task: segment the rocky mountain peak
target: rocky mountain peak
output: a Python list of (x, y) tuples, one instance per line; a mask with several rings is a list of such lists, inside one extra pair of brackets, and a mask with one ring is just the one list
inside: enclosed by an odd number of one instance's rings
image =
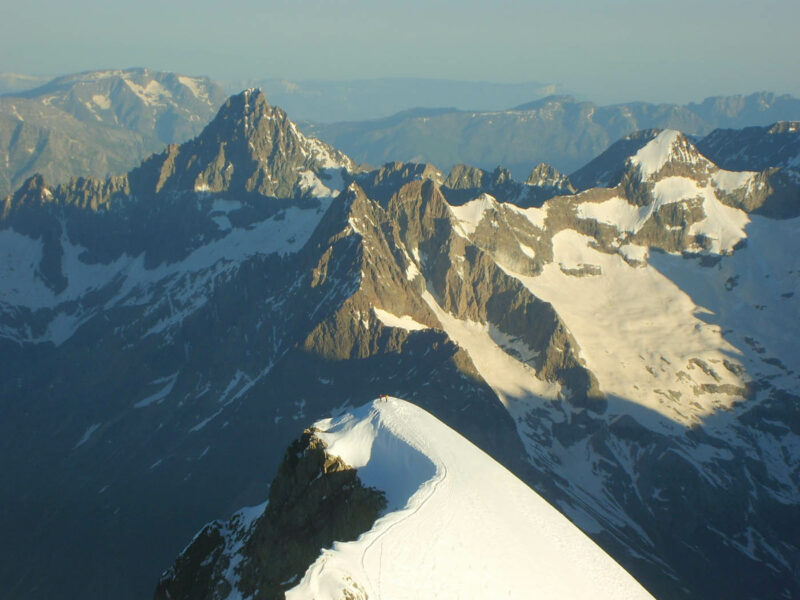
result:
[(659, 133), (628, 159), (627, 165), (636, 169), (643, 180), (656, 180), (663, 176), (692, 174), (698, 171), (706, 171), (713, 166), (681, 132), (667, 129)]
[(506, 185), (513, 182), (513, 178), (509, 170), (501, 166), (497, 166), (491, 175), (491, 184), (494, 186), (499, 186)]
[(230, 97), (221, 107), (209, 128), (220, 134), (226, 133), (228, 138), (237, 135), (253, 138), (257, 136), (258, 131), (263, 130), (263, 119), (277, 118), (281, 123), (288, 120), (285, 113), (281, 110), (268, 104), (266, 96), (262, 90), (257, 88), (250, 88)]
[(215, 192), (232, 191), (254, 193), (264, 196), (288, 198), (300, 193), (316, 196), (333, 194), (332, 190), (322, 182), (331, 179), (341, 169), (354, 170), (355, 166), (349, 158), (318, 140), (304, 136), (281, 108), (270, 106), (262, 90), (248, 89), (228, 99), (220, 109), (217, 115), (198, 137), (180, 146), (168, 146), (163, 153), (145, 161), (137, 175), (158, 191), (184, 191)]
[(467, 165), (460, 164), (453, 166), (442, 185), (452, 190), (477, 190), (483, 188), (494, 190), (498, 188), (506, 187), (515, 183), (510, 171), (502, 166), (498, 166), (491, 172)]
[(578, 170), (570, 174), (570, 180), (578, 190), (585, 190), (594, 187), (612, 187), (620, 181), (625, 170), (627, 160), (634, 155), (656, 137), (662, 131), (657, 129), (648, 129), (634, 132), (613, 143), (603, 152)]
[(397, 162), (390, 162), (376, 170), (361, 174), (357, 179), (359, 184), (371, 197), (384, 203), (403, 185), (412, 181), (432, 180), (441, 185), (445, 180), (444, 176), (436, 167), (429, 163)]
[(269, 105), (265, 94), (259, 89), (248, 89), (231, 97), (223, 104), (215, 117), (203, 132), (194, 140), (196, 144), (216, 149), (221, 145), (239, 150), (253, 160), (266, 160), (274, 150), (281, 150), (287, 153), (296, 152), (302, 138), (283, 110)]
[(52, 197), (52, 195), (48, 189), (47, 184), (43, 175), (37, 173), (28, 178), (14, 195), (15, 198), (17, 196), (28, 195), (32, 193), (38, 194), (42, 198)]
[(570, 175), (570, 180), (578, 190), (585, 190), (594, 187), (613, 187), (623, 182), (653, 183), (668, 176), (705, 177), (716, 169), (715, 165), (704, 156), (686, 136), (675, 130), (648, 129), (635, 132), (612, 144), (608, 149), (582, 168)]
[(531, 172), (526, 182), (533, 185), (542, 185), (563, 177), (554, 167), (546, 163), (539, 163)]
[(47, 185), (43, 176), (37, 173), (27, 179), (15, 193), (7, 196), (3, 203), (2, 218), (6, 219), (15, 208), (29, 204), (42, 204), (49, 201), (54, 197)]
[(484, 186), (486, 173), (482, 169), (464, 164), (459, 164), (452, 167), (444, 183), (445, 187), (455, 190), (468, 189), (475, 189)]
[(553, 188), (563, 194), (574, 193), (575, 189), (569, 178), (547, 163), (539, 163), (531, 172), (525, 183), (532, 186)]

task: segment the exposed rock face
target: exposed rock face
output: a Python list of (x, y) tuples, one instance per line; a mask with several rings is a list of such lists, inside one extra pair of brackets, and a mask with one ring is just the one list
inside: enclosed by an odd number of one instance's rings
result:
[[(317, 178), (326, 169), (355, 168), (347, 157), (316, 140), (309, 139), (302, 135), (281, 109), (269, 106), (261, 90), (246, 90), (225, 103), (217, 116), (197, 138), (181, 146), (169, 146), (163, 154), (152, 157), (132, 174), (132, 178), (156, 176), (155, 191), (239, 191), (280, 198), (297, 196), (304, 191), (302, 173), (308, 173), (309, 178)], [(312, 187), (312, 179), (306, 187)]]
[(800, 121), (782, 121), (766, 127), (749, 127), (742, 129), (717, 129), (698, 142), (698, 149), (706, 156), (722, 168), (733, 170), (763, 170), (771, 167), (800, 168)]
[(540, 163), (531, 173), (524, 184), (515, 181), (508, 170), (500, 167), (491, 172), (464, 165), (456, 165), (451, 170), (443, 185), (448, 201), (454, 204), (460, 204), (473, 199), (483, 193), (489, 193), (500, 200), (512, 203), (520, 207), (542, 206), (543, 202), (555, 196), (574, 193), (575, 189), (567, 177), (546, 163)]
[(564, 195), (569, 193), (573, 193), (576, 191), (567, 176), (560, 173), (553, 167), (545, 163), (540, 163), (533, 169), (525, 183), (532, 186), (543, 187), (550, 187), (558, 190), (560, 193), (552, 195)]
[[(19, 546), (0, 560), (0, 579), (11, 594), (140, 597), (199, 525), (264, 497), (265, 474), (275, 472), (298, 423), (390, 393), (420, 405), (498, 459), (566, 513), (659, 597), (791, 596), (800, 500), (796, 386), (800, 348), (789, 330), (800, 296), (794, 219), (798, 199), (786, 170), (734, 173), (718, 169), (676, 131), (641, 134), (608, 186), (536, 200), (536, 189), (569, 189), (565, 178), (542, 166), (528, 185), (514, 181), (503, 168), (490, 172), (461, 167), (446, 177), (431, 165), (393, 163), (360, 173), (349, 159), (303, 135), (257, 92), (234, 96), (202, 135), (150, 159), (126, 176), (51, 187), (35, 177), (4, 203), (0, 237), (8, 255), (2, 264), (0, 305), (0, 467), (16, 484), (0, 488), (0, 502), (15, 519), (4, 524)], [(222, 549), (243, 531), (244, 515), (208, 530), (184, 557), (201, 581), (226, 570)], [(263, 591), (286, 572), (241, 567), (239, 584)], [(282, 534), (264, 524), (252, 526), (268, 547)], [(20, 557), (36, 555), (48, 578), (22, 568)], [(89, 536), (83, 555), (73, 551), (76, 532)], [(119, 562), (100, 548), (120, 547)], [(46, 514), (30, 498), (48, 498)], [(20, 524), (42, 523), (35, 535)], [(181, 584), (181, 593), (194, 594), (200, 589)], [(120, 572), (130, 578), (120, 592)]]
[(244, 596), (277, 600), (297, 582), (322, 549), (330, 547), (334, 541), (351, 541), (369, 529), (387, 504), (383, 492), (363, 486), (355, 470), (338, 458), (327, 454), (324, 442), (315, 436), (313, 429), (305, 431), (301, 437), (290, 445), (271, 486), (268, 502), (247, 512), (238, 513), (228, 522), (213, 522), (206, 526), (180, 555), (171, 569), (162, 574), (155, 593), (155, 599), (196, 600), (227, 598), (232, 593)]
[(459, 190), (466, 189), (470, 190), (484, 188), (488, 183), (488, 173), (476, 167), (460, 164), (453, 167), (450, 171), (444, 183), (445, 186), (455, 190)]

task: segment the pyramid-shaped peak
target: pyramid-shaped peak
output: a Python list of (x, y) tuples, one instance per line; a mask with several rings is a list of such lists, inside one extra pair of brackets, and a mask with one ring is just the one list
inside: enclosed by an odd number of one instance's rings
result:
[(267, 100), (266, 95), (261, 88), (254, 87), (246, 89), (237, 94), (232, 95), (223, 106), (228, 107), (233, 110), (240, 110), (244, 112), (254, 112), (263, 111), (269, 108), (269, 104)]
[(643, 179), (653, 179), (667, 164), (674, 164), (706, 166), (710, 162), (703, 157), (692, 143), (678, 130), (664, 129), (629, 158), (630, 164), (638, 168)]
[(324, 181), (335, 182), (327, 171), (343, 169), (354, 170), (354, 165), (347, 156), (314, 138), (304, 136), (283, 110), (269, 105), (263, 90), (252, 88), (230, 97), (219, 110), (216, 117), (196, 138), (181, 145), (168, 147), (166, 152), (145, 161), (136, 176), (136, 180), (145, 180), (147, 189), (153, 186), (155, 192), (182, 190), (191, 190), (204, 192), (241, 191), (282, 198), (291, 198), (298, 194), (325, 195), (339, 192), (324, 185)]
[(259, 88), (250, 88), (230, 97), (220, 108), (217, 115), (210, 125), (210, 129), (214, 131), (221, 130), (235, 130), (244, 128), (244, 133), (251, 135), (258, 129), (258, 125), (263, 118), (271, 119), (277, 117), (281, 121), (288, 121), (286, 114), (279, 108), (270, 106), (264, 92)]
[(249, 88), (244, 90), (237, 96), (233, 96), (231, 100), (237, 99), (242, 102), (243, 109), (246, 114), (260, 114), (268, 112), (270, 108), (266, 95), (261, 88)]
[(5, 219), (16, 209), (25, 204), (40, 204), (51, 199), (52, 195), (43, 176), (37, 173), (26, 179), (22, 185), (14, 194), (10, 194), (4, 199), (0, 198), (0, 219)]

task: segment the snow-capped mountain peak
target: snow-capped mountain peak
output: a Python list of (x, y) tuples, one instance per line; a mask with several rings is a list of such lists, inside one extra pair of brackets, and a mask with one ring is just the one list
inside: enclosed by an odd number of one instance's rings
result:
[(678, 131), (667, 129), (660, 133), (636, 152), (629, 160), (630, 164), (637, 167), (642, 178), (646, 180), (651, 180), (657, 177), (665, 167), (672, 165), (696, 168), (699, 166), (706, 167), (711, 163), (702, 156), (688, 139)]
[[(464, 599), (498, 597), (520, 599), (644, 599), (652, 597), (636, 581), (560, 513), (493, 459), (425, 410), (399, 399), (386, 396), (337, 417), (317, 421), (310, 430), (312, 438), (320, 441), (328, 463), (337, 460), (355, 471), (361, 485), (385, 495), (385, 510), (356, 539), (335, 541), (331, 546), (320, 548), (318, 558), (276, 586), (251, 588), (240, 583), (264, 543), (255, 532), (268, 530), (266, 521), (279, 518), (276, 512), (264, 511), (254, 522), (237, 515), (229, 524), (211, 524), (162, 578), (156, 598), (166, 598), (190, 586), (195, 577), (206, 577), (203, 567), (219, 574), (208, 583), (217, 588), (228, 581), (230, 591), (219, 598), (266, 597), (285, 591), (286, 600), (390, 599), (394, 600), (445, 597)], [(313, 483), (330, 476), (323, 472)], [(358, 511), (355, 497), (350, 504)]]

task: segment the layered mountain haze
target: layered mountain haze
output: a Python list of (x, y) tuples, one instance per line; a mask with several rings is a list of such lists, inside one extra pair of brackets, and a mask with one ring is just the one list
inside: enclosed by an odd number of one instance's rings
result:
[(767, 126), (779, 121), (800, 119), (800, 99), (763, 92), (750, 95), (710, 98), (699, 104), (678, 105), (635, 102), (605, 106), (563, 95), (550, 96), (503, 110), (482, 111), (433, 108), (408, 110), (386, 118), (350, 122), (304, 125), (308, 132), (347, 152), (354, 160), (377, 165), (389, 160), (431, 162), (444, 169), (463, 163), (490, 170), (501, 164), (519, 178), (525, 177), (536, 164), (544, 161), (567, 173), (577, 170), (622, 137), (640, 130), (672, 128), (693, 135), (705, 135), (719, 127)]
[[(0, 558), (0, 581), (13, 597), (143, 597), (203, 524), (271, 498), (268, 506), (205, 529), (183, 557), (200, 564), (204, 589), (181, 587), (195, 596), (230, 593), (232, 582), (274, 575), (280, 587), (315, 580), (310, 565), (330, 550), (340, 531), (355, 543), (384, 507), (368, 492), (352, 526), (336, 520), (349, 514), (313, 511), (319, 496), (267, 487), (292, 440), (311, 424), (389, 393), (419, 406), (497, 460), (576, 524), (657, 598), (790, 598), (797, 595), (800, 528), (800, 348), (794, 331), (800, 287), (797, 246), (800, 183), (789, 163), (746, 171), (722, 170), (676, 130), (650, 130), (624, 141), (575, 180), (541, 164), (523, 184), (502, 168), (489, 171), (461, 164), (446, 175), (433, 166), (395, 162), (364, 172), (342, 153), (304, 134), (257, 90), (233, 96), (199, 137), (151, 157), (125, 176), (53, 186), (36, 176), (5, 201), (1, 223), (0, 362), (0, 469), (13, 484), (0, 487), (2, 530), (19, 544)], [(308, 537), (318, 544), (286, 557), (289, 571), (250, 573), (230, 552), (254, 526), (273, 542), (259, 550), (259, 564), (269, 565), (280, 543), (266, 534), (286, 526), (273, 496), (298, 499), (296, 518), (312, 521)], [(322, 459), (322, 470), (350, 487), (353, 471)], [(257, 521), (265, 510), (275, 519)]]
[(247, 87), (260, 87), (274, 103), (280, 105), (297, 120), (325, 123), (380, 118), (388, 116), (412, 107), (432, 107), (443, 106), (464, 109), (496, 110), (556, 93), (560, 89), (558, 85), (535, 82), (517, 83), (501, 83), (415, 78), (382, 78), (347, 81), (267, 79), (259, 79), (222, 83), (227, 91), (234, 92)]
[[(490, 171), (501, 163), (518, 177), (525, 177), (537, 163), (549, 163), (566, 173), (580, 167), (620, 137), (644, 128), (674, 128), (693, 135), (706, 134), (716, 127), (765, 126), (781, 120), (800, 119), (800, 105), (795, 97), (765, 93), (711, 98), (684, 106), (635, 102), (604, 107), (565, 95), (553, 96), (558, 86), (534, 83), (510, 84), (414, 79), (379, 79), (348, 82), (257, 80), (261, 86), (296, 118), (303, 119), (302, 130), (328, 141), (362, 162), (377, 164), (395, 160), (429, 161), (444, 169), (464, 162)], [(0, 160), (0, 197), (17, 189), (26, 178), (39, 171), (51, 182), (64, 183), (74, 176), (102, 176), (125, 173), (151, 152), (159, 152), (165, 144), (179, 143), (198, 134), (226, 98), (219, 85), (205, 78), (140, 69), (94, 71), (61, 76), (47, 82), (41, 78), (0, 74), (0, 138), (0, 151), (5, 153), (5, 164)]]
[(800, 168), (800, 121), (783, 121), (763, 127), (747, 127), (743, 129), (717, 129), (698, 142), (698, 149), (722, 167), (730, 169), (747, 170), (759, 170), (773, 167)]
[(760, 92), (747, 95), (717, 96), (707, 98), (699, 103), (689, 103), (686, 107), (716, 128), (728, 128), (743, 127), (743, 123), (765, 126), (778, 121), (794, 119), (786, 115), (796, 112), (798, 105), (798, 99), (788, 94), (776, 94), (768, 92)]
[(5, 94), (9, 93), (22, 92), (35, 88), (49, 81), (51, 78), (47, 77), (24, 74), (5, 72), (0, 72), (0, 94)]
[(65, 182), (74, 176), (105, 176), (110, 173), (121, 174), (136, 166), (144, 157), (168, 144), (184, 141), (199, 134), (226, 98), (221, 88), (207, 78), (156, 72), (144, 69), (89, 72), (59, 77), (32, 89), (0, 96), (0, 197), (16, 190), (25, 179), (38, 172), (51, 181)]

